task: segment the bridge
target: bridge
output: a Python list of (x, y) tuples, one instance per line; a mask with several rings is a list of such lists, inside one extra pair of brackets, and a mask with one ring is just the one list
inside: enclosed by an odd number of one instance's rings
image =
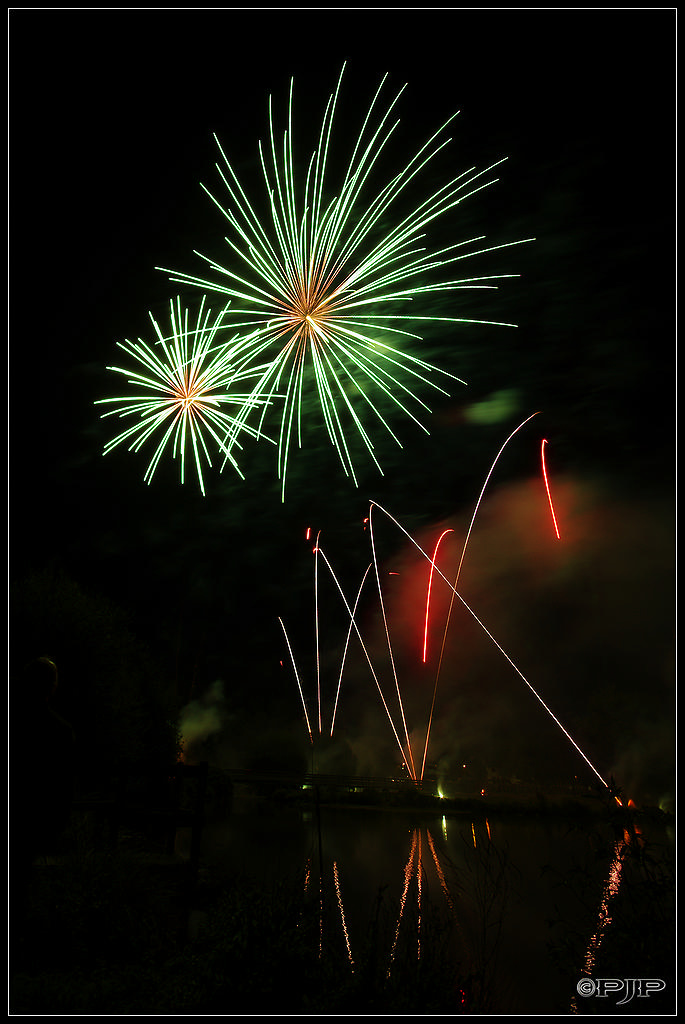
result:
[(427, 779), (422, 782), (417, 782), (407, 777), (383, 777), (289, 771), (281, 769), (221, 769), (235, 784), (268, 784), (311, 789), (321, 788), (334, 789), (343, 789), (349, 792), (365, 790), (373, 790), (391, 792), (419, 792), (434, 795), (437, 783), (434, 779)]

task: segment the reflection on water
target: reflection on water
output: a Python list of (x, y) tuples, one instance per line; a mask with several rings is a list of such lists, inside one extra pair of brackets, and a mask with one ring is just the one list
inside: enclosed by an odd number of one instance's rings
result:
[[(617, 841), (598, 820), (577, 827), (564, 822), (523, 819), (414, 818), (407, 812), (323, 808), (306, 811), (269, 809), (268, 813), (249, 807), (239, 810), (225, 823), (207, 828), (202, 859), (238, 877), (244, 874), (267, 883), (285, 878), (301, 879), (302, 893), (315, 919), (319, 956), (335, 955), (346, 962), (352, 975), (365, 963), (371, 948), (377, 966), (390, 978), (431, 957), (452, 965), (455, 1012), (579, 1013), (573, 997), (578, 978), (594, 974), (600, 946), (610, 933), (612, 904), (621, 886), (628, 843), (636, 840), (627, 833)], [(593, 1012), (585, 1002), (580, 1012)]]
[[(618, 895), (623, 881), (624, 867), (627, 857), (635, 846), (642, 845), (641, 833), (638, 827), (633, 826), (629, 829), (624, 827), (622, 836), (615, 842), (607, 879), (604, 886), (597, 916), (596, 928), (590, 938), (584, 958), (583, 974), (592, 980), (596, 974), (597, 958), (603, 940), (612, 922), (612, 904)], [(571, 1000), (571, 1011), (577, 1014), (582, 1008), (575, 993)]]
[(597, 927), (589, 942), (584, 965), (586, 973), (591, 976), (594, 972), (596, 957), (603, 937), (612, 920), (609, 910), (611, 900), (618, 894), (620, 886), (624, 861), (631, 835), (626, 831), (623, 838), (616, 842), (614, 850), (608, 878), (604, 888), (600, 905)]

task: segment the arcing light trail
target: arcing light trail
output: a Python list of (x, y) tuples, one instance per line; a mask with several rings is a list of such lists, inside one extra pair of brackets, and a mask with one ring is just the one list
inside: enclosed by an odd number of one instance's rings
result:
[[(315, 585), (315, 632), (318, 726), (319, 735), (322, 733), (322, 711), (320, 649), (318, 579), (318, 557), (321, 552), (319, 542), (320, 532), (319, 530), (313, 551), (315, 558), (315, 569), (314, 573)], [(357, 594), (352, 612), (341, 663), (331, 722), (330, 733), (332, 738), (334, 727), (340, 691), (349, 642), (357, 607), (366, 578), (371, 568), (371, 562), (362, 578)], [(306, 538), (310, 538), (311, 530), (307, 529)], [(330, 563), (326, 560), (329, 570), (333, 573)], [(292, 664), (295, 668), (294, 658)]]
[(386, 613), (383, 598), (376, 552), (372, 518), (373, 503), (370, 504), (368, 520), (373, 560), (376, 576), (379, 598), (390, 661), (402, 719), (409, 758), (407, 765), (411, 778), (416, 780), (416, 773), (408, 730), (399, 685)]
[[(404, 763), (410, 776), (414, 779), (416, 778), (412, 763), (408, 762), (393, 720), (367, 648), (364, 643), (352, 611), (349, 606), (336, 575), (325, 553), (321, 550), (321, 554), (337, 586), (365, 655), (380, 696)], [(401, 706), (401, 698), (398, 685), (398, 694)], [(404, 712), (402, 707), (402, 716), (404, 721)]]
[[(540, 412), (535, 412), (522, 421), (509, 435), (503, 443), (493, 461), (482, 487), (475, 505), (464, 542), (452, 590), (437, 669), (427, 730), (420, 778), (423, 779), (432, 723), (437, 690), (453, 607), (461, 572), (473, 526), (489, 482), (501, 455), (513, 437)], [(431, 568), (431, 579), (434, 568), (432, 563)]]
[[(608, 784), (538, 692), (526, 678), (506, 651), (485, 626), (457, 589), (469, 539), (488, 482), (506, 446), (515, 434), (538, 413), (534, 413), (519, 424), (511, 433), (502, 446), (489, 470), (479, 494), (471, 519), (464, 544), (454, 584), (450, 583), (436, 564), (438, 546), (449, 530), (443, 530), (431, 557), (393, 516), (377, 502), (370, 501), (369, 515), (365, 520), (365, 529), (369, 527), (373, 559), (360, 582), (353, 608), (350, 608), (330, 561), (316, 539), (314, 555), (323, 557), (342, 598), (349, 617), (349, 625), (341, 664), (331, 728), (333, 734), (343, 674), (352, 628), (356, 634), (371, 671), (405, 767), (414, 782), (423, 781), (434, 710), (438, 679), (446, 640), (449, 618), (452, 613), (455, 597), (459, 599), (486, 635), (502, 653), (514, 670), (599, 780), (609, 789)], [(430, 564), (430, 572), (426, 614), (426, 630), (433, 575), (435, 571), (452, 592), (442, 643), (426, 735), (421, 773), (417, 773), (396, 670), (381, 583), (374, 531), (373, 508), (378, 509), (398, 527)], [(362, 639), (356, 621), (356, 611), (363, 586), (373, 564), (375, 571), (385, 634), (406, 746), (401, 742), (366, 644)], [(310, 738), (313, 743), (305, 701), (290, 642), (289, 647), (302, 702)], [(320, 715), (320, 685), (318, 663), (318, 621), (316, 621), (316, 653), (319, 732), (323, 730)], [(315, 567), (315, 581), (319, 571)], [(318, 611), (316, 598), (316, 616)], [(285, 634), (285, 627), (280, 619)]]
[(342, 679), (347, 652), (352, 629), (355, 621), (355, 616), (362, 590), (367, 576), (371, 568), (371, 562), (365, 572), (359, 587), (353, 610), (351, 616), (346, 639), (336, 692), (336, 695), (332, 717), (330, 735), (332, 738), (333, 734)]
[(290, 654), (293, 667), (303, 707), (308, 732), (312, 743), (313, 743), (313, 737), (305, 700), (291, 645), (283, 622), (279, 615), (278, 620), (280, 622)]
[(423, 656), (423, 662), (425, 663), (427, 659), (428, 626), (430, 602), (433, 573), (438, 550), (442, 540), (447, 534), (454, 531), (450, 528), (443, 531), (436, 543), (431, 561), (431, 566), (427, 591), (425, 620), (424, 633)]
[(553, 523), (557, 538), (560, 539), (560, 535), (554, 510), (547, 473), (545, 457), (545, 445), (548, 443), (546, 439), (543, 439), (541, 445), (541, 456), (542, 470), (550, 508)]
[[(521, 671), (456, 589), (436, 565), (435, 570), (438, 574), (450, 588), (465, 608), (509, 663), (541, 705), (563, 733), (595, 775), (608, 790), (610, 787), (577, 743)], [(430, 557), (402, 525), (385, 509), (378, 502), (370, 501), (370, 508), (377, 507), (386, 517), (392, 521), (426, 559), (430, 562)], [(370, 516), (370, 528), (372, 529)]]
[[(327, 567), (340, 594), (350, 620), (338, 681), (330, 734), (332, 737), (333, 732), (343, 671), (348, 649), (351, 630), (354, 628), (370, 669), (403, 761), (410, 776), (415, 779), (415, 775), (404, 751), (371, 658), (360, 632), (355, 616), (362, 589), (367, 576), (371, 568), (371, 564), (367, 567), (358, 590), (354, 608), (350, 608), (349, 604), (338, 579), (328, 558), (317, 542), (316, 554), (321, 556)], [(304, 711), (307, 728), (311, 744), (315, 743), (307, 710), (306, 702), (295, 660), (285, 626), (279, 615), (279, 621), (286, 639), (299, 692)], [(320, 690), (319, 692), (319, 716), (320, 714)]]

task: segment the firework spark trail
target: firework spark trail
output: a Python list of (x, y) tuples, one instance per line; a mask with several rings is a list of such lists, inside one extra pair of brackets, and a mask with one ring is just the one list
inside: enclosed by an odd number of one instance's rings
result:
[(476, 517), (480, 507), (484, 494), (498, 461), (504, 450), (513, 437), (532, 419), (540, 413), (536, 412), (530, 415), (513, 430), (504, 442), (495, 457), (484, 482), (474, 508), (463, 546), (452, 590), (437, 669), (427, 731), (420, 779), (423, 779), (437, 691), (446, 644), (447, 636), (459, 580), (467, 548)]
[[(355, 617), (363, 586), (371, 567), (371, 562), (363, 575), (357, 594), (351, 615), (342, 657), (331, 721), (330, 736), (333, 735), (342, 681), (352, 629), (355, 624)], [(317, 698), (319, 713), (319, 733), (322, 733), (322, 706), (319, 668), (320, 664), (318, 597), (318, 568), (315, 568), (315, 591), (317, 595), (315, 600), (316, 654), (317, 676)], [(304, 697), (291, 646), (283, 623), (279, 616), (281, 624), (289, 649), (297, 683), (307, 720), (308, 730), (313, 743), (312, 732), (309, 725)], [(319, 545), (320, 530), (313, 551), (317, 558), (320, 550)], [(308, 528), (306, 535), (308, 540), (311, 533)]]
[(375, 682), (395, 738), (401, 753), (403, 761), (408, 771), (411, 775), (411, 770), (397, 732), (380, 684), (374, 668), (373, 663), (363, 640), (355, 619), (343, 591), (331, 565), (323, 549), (320, 552), (337, 586), (367, 660), (371, 672)]
[(372, 512), (374, 503), (371, 503), (369, 514), (369, 529), (373, 558), (377, 582), (379, 598), (390, 660), (405, 736), (409, 757), (410, 767), (408, 767), (412, 779), (416, 780), (416, 772), (400, 689), (392, 647), (390, 635), (382, 592), (375, 543)]
[(303, 707), (307, 728), (311, 742), (313, 743), (313, 737), (305, 700), (298, 672), (289, 638), (284, 624), (280, 616), (278, 618), (282, 628), (290, 654), (294, 672)]
[[(102, 416), (136, 417), (136, 422), (106, 445), (103, 454), (107, 454), (122, 442), (130, 440), (129, 451), (137, 451), (160, 429), (164, 432), (144, 475), (145, 482), (150, 483), (165, 450), (171, 443), (173, 458), (180, 457), (181, 483), (185, 481), (186, 447), (191, 447), (201, 492), (205, 493), (202, 462), (213, 465), (206, 438), (212, 442), (243, 479), (243, 474), (231, 452), (233, 444), (239, 444), (238, 435), (243, 431), (254, 437), (258, 434), (242, 417), (242, 412), (250, 412), (257, 406), (265, 406), (271, 400), (253, 390), (246, 395), (230, 391), (235, 383), (260, 374), (261, 367), (246, 371), (236, 368), (236, 354), (240, 346), (234, 341), (220, 344), (216, 342), (218, 333), (224, 329), (225, 308), (213, 321), (203, 295), (194, 327), (190, 326), (188, 309), (182, 309), (180, 297), (170, 301), (171, 334), (166, 336), (151, 313), (150, 318), (162, 350), (161, 354), (141, 339), (136, 342), (117, 342), (118, 346), (138, 363), (139, 369), (134, 371), (111, 365), (108, 369), (127, 376), (129, 385), (136, 389), (130, 396), (102, 399), (95, 403), (115, 406)], [(240, 412), (235, 416), (222, 411), (221, 405), (236, 405)], [(234, 440), (230, 446), (224, 443), (229, 432)]]
[[(443, 574), (436, 566), (436, 570), (462, 604), (509, 663), (541, 705), (546, 711), (593, 772), (606, 788), (610, 789), (608, 784), (570, 734), (506, 652), (497, 641), (481, 620)], [(430, 560), (430, 556), (423, 550), (417, 542), (395, 518), (377, 502), (371, 500), (370, 507), (375, 506), (388, 517), (423, 555), (426, 559)]]
[(557, 538), (560, 539), (560, 535), (554, 510), (547, 473), (545, 457), (545, 445), (548, 443), (546, 439), (543, 439), (541, 445), (541, 458), (542, 470), (550, 508), (553, 523)]
[(435, 546), (432, 558), (427, 591), (423, 651), (423, 662), (425, 663), (427, 659), (427, 644), (428, 630), (429, 612), (433, 572), (437, 555), (438, 549), (442, 540), (447, 533), (454, 532), (451, 528), (447, 528), (440, 536)]
[(358, 590), (351, 616), (350, 624), (348, 628), (341, 664), (332, 717), (330, 735), (332, 738), (334, 729), (336, 715), (343, 673), (351, 634), (358, 604), (363, 586), (367, 576), (371, 568), (371, 562), (365, 572)]
[[(168, 270), (172, 280), (212, 291), (238, 302), (227, 311), (235, 330), (247, 332), (238, 349), (241, 372), (264, 358), (252, 396), (274, 395), (282, 383), (287, 387), (279, 421), (278, 468), (284, 498), (288, 461), (294, 433), (302, 445), (302, 399), (311, 379), (327, 433), (347, 474), (356, 482), (346, 423), (378, 466), (373, 443), (361, 419), (364, 412), (401, 443), (366, 387), (385, 396), (392, 408), (420, 423), (408, 403), (428, 408), (413, 389), (425, 385), (447, 394), (433, 378), (435, 373), (459, 382), (455, 375), (389, 343), (388, 339), (421, 338), (405, 328), (407, 321), (494, 324), (487, 320), (388, 312), (390, 306), (441, 293), (496, 287), (492, 282), (519, 275), (505, 274), (434, 279), (462, 260), (532, 240), (477, 247), (482, 235), (430, 252), (424, 240), (428, 226), (469, 197), (498, 181), (491, 173), (503, 160), (479, 171), (472, 167), (450, 179), (385, 231), (384, 223), (418, 177), (451, 140), (444, 135), (453, 114), (382, 188), (371, 184), (399, 122), (392, 113), (402, 91), (381, 111), (379, 98), (387, 77), (383, 78), (366, 114), (341, 181), (328, 200), (326, 196), (330, 141), (345, 66), (326, 105), (316, 148), (310, 159), (303, 189), (297, 187), (293, 143), (293, 82), (290, 89), (286, 129), (277, 141), (271, 99), (268, 106), (269, 139), (259, 150), (269, 213), (263, 224), (215, 135), (220, 159), (215, 165), (229, 198), (222, 203), (203, 185), (204, 190), (232, 228), (232, 236), (225, 239), (232, 259), (225, 265), (194, 250), (219, 280)], [(224, 440), (229, 452), (251, 410), (245, 407)], [(262, 428), (267, 410), (263, 408), (258, 433)]]

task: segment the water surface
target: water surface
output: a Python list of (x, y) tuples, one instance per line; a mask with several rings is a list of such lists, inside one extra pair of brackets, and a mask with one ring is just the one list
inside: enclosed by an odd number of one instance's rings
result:
[[(600, 1013), (597, 1001), (579, 1000), (575, 985), (583, 975), (596, 976), (602, 964), (616, 966), (616, 956), (607, 959), (618, 930), (630, 922), (623, 911), (618, 922), (611, 917), (631, 885), (638, 901), (650, 893), (640, 872), (628, 864), (628, 856), (644, 838), (632, 837), (614, 823), (592, 818), (574, 822), (538, 816), (450, 817), (407, 811), (340, 808), (326, 806), (280, 807), (274, 803), (238, 802), (226, 821), (207, 825), (203, 838), (203, 862), (234, 877), (256, 879), (266, 887), (290, 879), (321, 912), (320, 935), (322, 946), (335, 947), (353, 971), (373, 929), (377, 955), (387, 971), (397, 970), (407, 959), (434, 955), (439, 944), (441, 957), (451, 957), (455, 979), (477, 979), (479, 1002), (486, 1001), (491, 1012), (539, 1014)], [(659, 970), (658, 950), (637, 965), (619, 962), (621, 978)], [(659, 859), (668, 853), (669, 836), (658, 828), (648, 847)], [(638, 1013), (657, 1012), (657, 999), (640, 1000)], [(670, 971), (666, 941), (661, 975)], [(613, 1006), (600, 1012), (622, 1012)]]

